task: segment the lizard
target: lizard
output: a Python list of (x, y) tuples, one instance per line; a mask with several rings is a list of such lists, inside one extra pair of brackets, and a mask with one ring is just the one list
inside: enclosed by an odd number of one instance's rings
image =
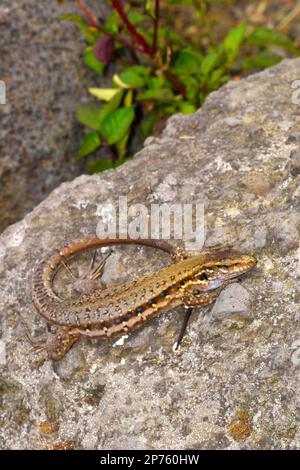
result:
[[(155, 315), (181, 305), (186, 306), (187, 314), (177, 345), (181, 340), (189, 317), (194, 307), (202, 307), (212, 304), (225, 286), (235, 278), (251, 270), (257, 264), (255, 257), (228, 249), (219, 250), (209, 253), (191, 254), (177, 249), (164, 240), (121, 238), (102, 239), (93, 238), (69, 244), (50, 252), (38, 266), (34, 274), (32, 300), (39, 314), (49, 322), (59, 326), (57, 334), (49, 336), (43, 347), (47, 350), (49, 357), (54, 360), (61, 359), (77, 340), (82, 337), (97, 338), (111, 338), (122, 335), (139, 327), (147, 320)], [(157, 272), (153, 272), (116, 286), (97, 290), (74, 299), (63, 300), (53, 290), (53, 281), (56, 273), (62, 264), (66, 267), (69, 260), (84, 251), (119, 244), (133, 244), (149, 246), (169, 253), (175, 261)]]

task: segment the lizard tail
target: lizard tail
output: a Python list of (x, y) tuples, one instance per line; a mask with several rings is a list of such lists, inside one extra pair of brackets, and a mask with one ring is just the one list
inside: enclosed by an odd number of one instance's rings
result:
[(122, 238), (117, 238), (103, 239), (95, 238), (71, 243), (60, 249), (50, 252), (38, 266), (34, 274), (33, 281), (33, 292), (32, 296), (33, 302), (38, 312), (47, 320), (53, 323), (62, 324), (57, 316), (60, 309), (58, 308), (64, 301), (53, 291), (53, 279), (61, 264), (68, 261), (82, 252), (100, 247), (115, 245), (134, 244), (147, 246), (162, 250), (172, 255), (176, 252), (175, 247), (163, 240)]

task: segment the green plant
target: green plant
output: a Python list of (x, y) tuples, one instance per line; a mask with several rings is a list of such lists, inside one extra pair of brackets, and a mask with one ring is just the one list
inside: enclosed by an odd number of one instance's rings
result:
[(83, 32), (86, 44), (83, 62), (99, 76), (106, 74), (112, 61), (120, 72), (113, 74), (110, 88), (89, 87), (89, 93), (102, 102), (80, 105), (77, 110), (77, 118), (88, 130), (83, 139), (77, 154), (78, 159), (92, 154), (101, 147), (106, 149), (105, 158), (89, 160), (90, 173), (118, 166), (128, 159), (128, 151), (129, 139), (134, 132), (139, 132), (144, 139), (161, 126), (169, 115), (176, 113), (190, 114), (202, 105), (208, 94), (227, 82), (231, 76), (272, 65), (281, 60), (281, 56), (272, 50), (272, 46), (281, 47), (293, 54), (298, 53), (291, 40), (283, 34), (271, 29), (263, 28), (250, 29), (246, 24), (240, 24), (233, 28), (222, 41), (216, 44), (214, 36), (207, 18), (207, 10), (211, 2), (202, 0), (174, 0), (169, 3), (184, 4), (195, 9), (197, 21), (202, 24), (207, 36), (207, 42), (204, 46), (200, 35), (192, 42), (166, 27), (161, 27), (160, 0), (146, 0), (143, 9), (132, 8), (128, 2), (124, 4), (119, 0), (111, 0), (112, 14), (103, 22), (94, 17), (79, 0), (76, 1), (83, 15), (66, 14), (60, 18), (75, 22)]

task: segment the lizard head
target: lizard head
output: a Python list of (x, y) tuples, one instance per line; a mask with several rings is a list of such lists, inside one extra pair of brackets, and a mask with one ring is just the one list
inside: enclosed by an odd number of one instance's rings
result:
[(194, 275), (195, 283), (200, 290), (207, 291), (215, 289), (222, 286), (223, 284), (227, 284), (229, 280), (238, 277), (252, 269), (258, 261), (252, 256), (235, 252), (224, 251), (222, 252), (217, 252), (206, 257), (199, 267), (199, 271)]

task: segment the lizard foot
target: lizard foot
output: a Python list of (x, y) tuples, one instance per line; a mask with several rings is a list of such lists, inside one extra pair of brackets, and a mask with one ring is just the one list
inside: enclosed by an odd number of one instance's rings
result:
[(106, 261), (113, 251), (111, 250), (104, 256), (101, 259), (95, 267), (97, 255), (97, 249), (93, 254), (89, 268), (81, 275), (75, 276), (66, 261), (62, 261), (62, 266), (66, 269), (68, 273), (74, 280), (73, 286), (76, 291), (82, 294), (89, 294), (97, 290), (102, 289), (106, 287), (105, 283), (100, 279), (103, 273)]
[(46, 333), (34, 338), (29, 331), (28, 326), (22, 321), (25, 332), (25, 334), (32, 347), (29, 352), (31, 354), (38, 354), (44, 351), (50, 359), (57, 360), (61, 359), (69, 350), (73, 345), (80, 337), (80, 333), (78, 331), (74, 332), (73, 330), (68, 327), (61, 327), (57, 333)]

